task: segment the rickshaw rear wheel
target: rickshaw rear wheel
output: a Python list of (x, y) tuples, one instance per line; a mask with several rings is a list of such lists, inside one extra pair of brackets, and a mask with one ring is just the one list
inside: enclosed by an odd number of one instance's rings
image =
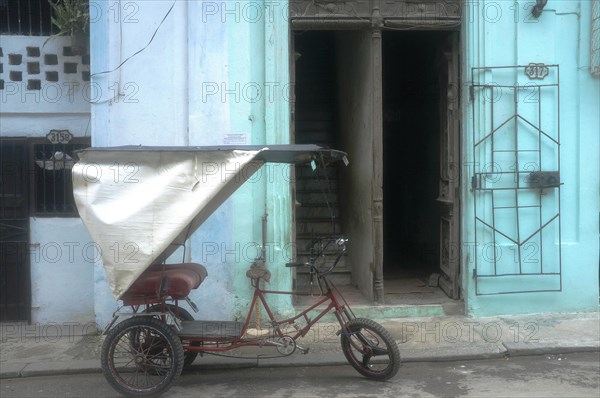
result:
[(180, 339), (175, 333), (173, 328), (158, 319), (147, 316), (138, 316), (128, 319), (116, 325), (108, 334), (102, 347), (101, 360), (102, 370), (106, 379), (113, 388), (120, 393), (127, 396), (155, 396), (166, 392), (181, 373), (183, 366), (184, 353)]
[[(172, 312), (173, 314), (177, 314), (177, 318), (181, 321), (195, 321), (194, 317), (185, 309), (181, 307), (177, 307), (173, 304), (165, 304), (165, 310)], [(186, 369), (190, 367), (196, 358), (199, 352), (184, 350), (184, 361), (183, 368)], [(157, 304), (148, 308), (143, 312), (162, 312), (162, 304)], [(198, 346), (201, 345), (197, 342), (190, 342), (190, 346)]]

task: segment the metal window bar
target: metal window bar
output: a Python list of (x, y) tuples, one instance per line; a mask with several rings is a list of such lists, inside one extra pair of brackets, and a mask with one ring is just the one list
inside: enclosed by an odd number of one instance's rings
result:
[[(531, 84), (522, 85), (482, 84), (476, 83), (476, 76), (481, 77), (480, 73), (503, 69), (512, 69), (517, 71), (527, 67), (527, 65), (514, 65), (516, 66), (476, 67), (471, 69), (471, 98), (473, 114), (478, 110), (475, 94), (489, 90), (493, 98), (493, 90), (499, 88), (513, 90), (512, 104), (514, 111), (506, 120), (495, 126), (495, 100), (490, 101), (489, 106), (490, 127), (488, 133), (478, 140), (474, 116), (472, 120), (473, 140), (473, 167), (472, 188), (474, 195), (474, 222), (475, 248), (478, 244), (477, 232), (479, 224), (491, 231), (494, 248), (496, 248), (498, 235), (513, 243), (516, 247), (518, 263), (518, 272), (498, 272), (498, 259), (494, 253), (493, 273), (479, 273), (478, 255), (475, 255), (475, 266), (474, 273), (477, 295), (483, 295), (562, 291), (560, 203), (560, 182), (555, 186), (544, 188), (540, 186), (536, 204), (522, 205), (519, 201), (519, 192), (533, 187), (521, 185), (522, 174), (531, 175), (531, 171), (519, 171), (519, 154), (524, 153), (537, 153), (538, 171), (542, 171), (542, 138), (548, 139), (554, 146), (557, 170), (560, 177), (560, 78), (558, 65), (544, 65), (555, 73), (557, 83)], [(558, 287), (554, 288), (501, 290), (490, 292), (480, 291), (479, 278), (486, 279), (511, 277), (558, 276)], [(514, 153), (515, 166), (513, 171), (478, 172), (476, 165), (479, 160), (478, 154), (485, 151), (485, 143), (489, 143), (490, 149), (489, 154), (493, 165), (495, 153)], [(558, 272), (544, 270), (544, 251), (543, 246), (544, 228), (557, 221), (558, 239), (557, 256)], [(556, 101), (554, 114), (556, 118), (556, 139), (542, 129), (542, 90), (551, 90), (556, 89)], [(520, 115), (518, 100), (519, 90), (533, 88), (537, 91), (537, 124)], [(523, 267), (522, 248), (539, 233), (539, 272), (524, 271)], [(515, 209), (516, 240), (496, 226), (496, 211), (500, 209)], [(538, 208), (538, 228), (525, 236), (521, 236), (521, 223), (519, 210), (525, 208)], [(514, 124), (513, 131), (514, 149), (495, 149), (495, 134), (512, 120)], [(519, 121), (524, 122), (537, 133), (537, 149), (527, 149), (519, 148)], [(543, 191), (548, 188), (556, 189), (557, 201), (557, 213), (545, 221), (542, 214), (542, 199)], [(505, 187), (483, 186), (482, 179), (498, 174), (502, 175), (515, 174), (515, 186)], [(478, 200), (486, 191), (491, 203), (491, 224), (478, 215)], [(514, 191), (514, 206), (496, 206), (495, 202), (496, 192)], [(479, 105), (484, 111), (486, 107)]]
[(34, 176), (35, 180), (34, 197), (34, 211), (37, 216), (77, 216), (77, 211), (74, 200), (72, 190), (72, 183), (71, 168), (74, 162), (73, 151), (90, 146), (86, 144), (34, 144)]
[(0, 34), (32, 36), (50, 36), (56, 32), (51, 20), (52, 16), (52, 7), (47, 0), (0, 0), (0, 14), (3, 16), (0, 19)]

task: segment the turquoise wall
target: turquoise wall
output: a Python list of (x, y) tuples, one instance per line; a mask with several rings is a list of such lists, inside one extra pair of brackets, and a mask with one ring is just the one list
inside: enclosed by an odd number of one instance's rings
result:
[[(463, 126), (462, 159), (465, 174), (462, 179), (462, 235), (463, 249), (462, 280), (467, 312), (472, 316), (549, 312), (593, 311), (598, 309), (598, 252), (599, 172), (600, 80), (590, 74), (590, 43), (591, 1), (549, 1), (540, 18), (535, 19), (530, 16), (531, 1), (504, 2), (492, 1), (467, 2), (463, 28)], [(522, 241), (550, 219), (559, 208), (558, 189), (547, 189), (541, 199), (542, 215), (534, 208), (521, 208), (518, 226), (514, 210), (491, 210), (491, 196), (472, 189), (471, 176), (485, 171), (508, 170), (516, 164), (513, 153), (497, 153), (492, 161), (490, 142), (483, 138), (510, 116), (515, 106), (525, 119), (531, 120), (556, 141), (560, 126), (560, 147), (545, 135), (538, 143), (537, 130), (520, 119), (518, 145), (523, 149), (538, 145), (542, 148), (541, 165), (535, 153), (519, 155), (519, 171), (558, 170), (560, 160), (560, 230), (557, 219), (545, 228), (543, 238), (536, 234), (521, 249), (521, 263), (515, 245), (507, 236)], [(472, 67), (522, 65), (530, 63), (558, 64), (544, 80), (530, 80), (521, 69), (491, 70), (471, 76)], [(500, 85), (559, 82), (559, 88), (542, 89), (541, 93), (527, 89), (515, 100), (510, 88), (497, 88), (495, 96), (484, 97), (481, 89), (470, 89), (474, 82)], [(513, 121), (494, 131), (496, 148), (514, 146)], [(538, 198), (539, 189), (519, 191), (519, 205), (533, 204)], [(542, 266), (545, 273), (561, 273), (557, 275), (504, 276), (499, 278), (486, 278), (481, 275), (539, 272)], [(474, 220), (476, 210), (480, 218), (493, 222), (506, 236), (496, 233), (496, 241), (489, 228)], [(488, 186), (511, 186), (515, 181), (502, 181), (502, 175), (492, 173)], [(513, 201), (508, 192), (495, 196), (496, 206)], [(551, 292), (512, 293), (516, 291), (535, 291), (560, 290)], [(527, 174), (523, 173), (520, 178), (523, 185)], [(485, 295), (481, 293), (510, 293)]]
[[(229, 3), (189, 2), (189, 33), (190, 119), (190, 145), (228, 144), (226, 134), (239, 134), (247, 145), (289, 144), (289, 80), (287, 2), (247, 1)], [(291, 290), (291, 271), (282, 265), (288, 260), (292, 225), (291, 221), (290, 168), (282, 165), (266, 165), (211, 217), (192, 239), (192, 259), (205, 263), (217, 278), (207, 279), (207, 283), (223, 286), (220, 292), (222, 311), (215, 316), (225, 319), (243, 319), (248, 312), (252, 291), (246, 272), (262, 245), (262, 217), (267, 215), (267, 239), (266, 260), (272, 276), (269, 288)], [(270, 302), (279, 313), (291, 310), (290, 298), (275, 296)], [(208, 290), (198, 299), (203, 302), (214, 302), (214, 290)], [(207, 246), (218, 252), (207, 256)]]

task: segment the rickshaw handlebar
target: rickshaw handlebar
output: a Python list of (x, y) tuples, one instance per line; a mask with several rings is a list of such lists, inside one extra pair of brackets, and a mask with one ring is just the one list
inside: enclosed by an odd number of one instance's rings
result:
[(314, 267), (314, 264), (319, 257), (323, 255), (325, 249), (331, 242), (335, 242), (336, 246), (338, 247), (339, 251), (333, 264), (324, 274), (328, 273), (335, 268), (341, 258), (346, 250), (346, 244), (349, 239), (341, 237), (341, 238), (322, 237), (314, 240), (312, 245), (313, 249), (319, 245), (322, 241), (329, 241), (325, 246), (321, 246), (321, 248), (315, 256), (314, 252), (309, 262), (304, 263), (298, 262), (289, 262), (284, 265), (287, 267), (301, 267), (305, 266)]

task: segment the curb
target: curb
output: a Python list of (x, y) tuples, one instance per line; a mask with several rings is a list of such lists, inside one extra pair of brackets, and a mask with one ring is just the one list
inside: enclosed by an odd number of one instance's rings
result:
[[(454, 361), (494, 359), (507, 357), (566, 354), (584, 352), (600, 352), (600, 345), (596, 343), (566, 346), (524, 347), (522, 343), (504, 343), (492, 350), (487, 347), (474, 347), (466, 350), (451, 352), (451, 350), (437, 349), (443, 353), (425, 353), (421, 350), (401, 350), (402, 362), (410, 363), (419, 362), (449, 362)], [(347, 361), (341, 351), (334, 353), (329, 352), (321, 354), (317, 353), (293, 356), (289, 360), (283, 361), (279, 359), (267, 358), (240, 359), (224, 358), (203, 358), (204, 362), (199, 363), (188, 368), (185, 372), (189, 372), (209, 370), (240, 369), (263, 367), (269, 368), (319, 366), (333, 366), (346, 365)], [(35, 363), (0, 363), (0, 379), (10, 379), (14, 378), (98, 373), (102, 371), (98, 360), (74, 360), (70, 361), (39, 362)]]
[(550, 346), (534, 347), (526, 343), (503, 343), (503, 344), (507, 351), (508, 355), (512, 357), (523, 356), (546, 355), (566, 354), (570, 353), (589, 352), (600, 352), (600, 343), (584, 343), (576, 345), (561, 345), (559, 344)]

